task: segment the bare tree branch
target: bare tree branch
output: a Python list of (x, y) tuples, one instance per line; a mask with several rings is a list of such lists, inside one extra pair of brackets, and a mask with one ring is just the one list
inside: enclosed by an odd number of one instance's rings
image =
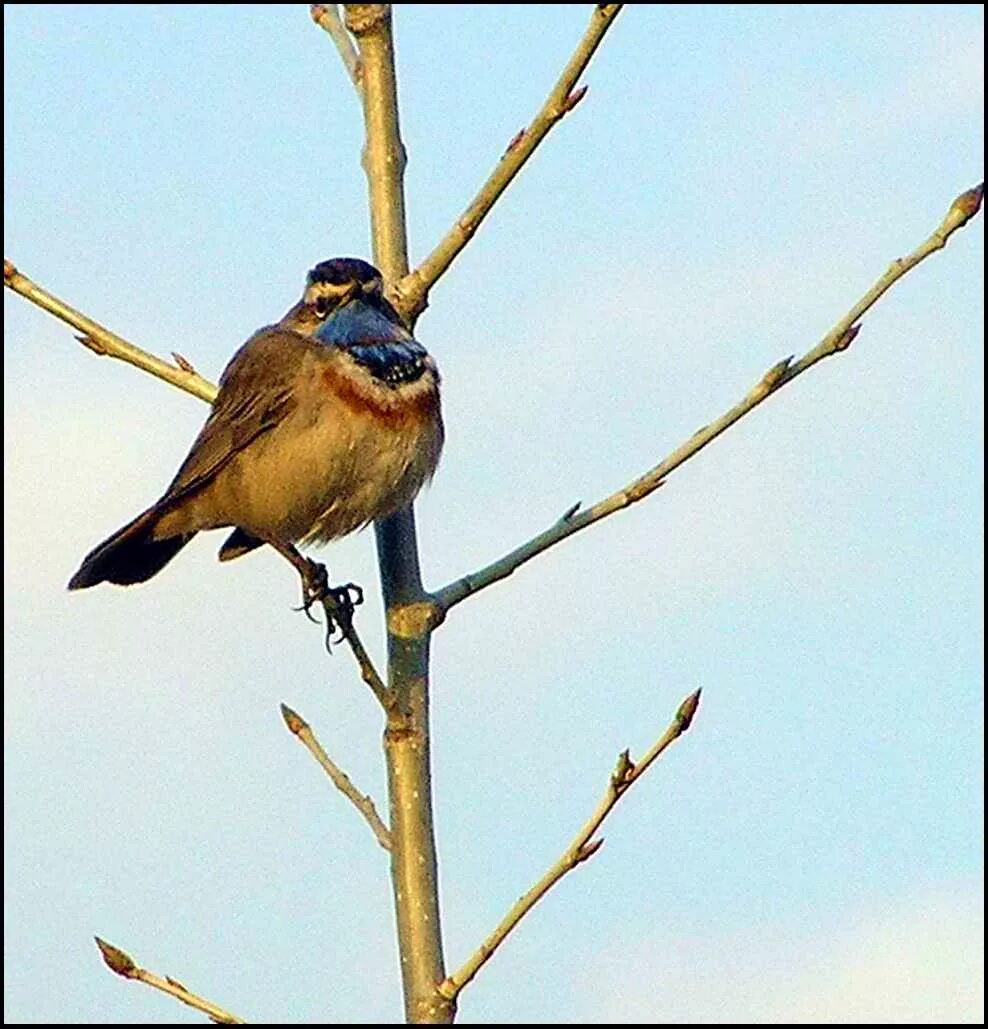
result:
[(341, 618), (331, 597), (325, 597), (322, 602), (327, 622), (327, 650), (329, 646), (329, 635), (334, 624), (338, 626), (351, 649), (357, 662), (363, 681), (367, 684), (386, 713), (394, 710), (397, 700), (393, 690), (386, 685), (373, 663), (353, 625), (352, 618), (349, 614)]
[(115, 973), (125, 978), (142, 982), (175, 998), (187, 1005), (206, 1014), (215, 1024), (247, 1024), (244, 1020), (213, 1003), (189, 991), (180, 983), (171, 977), (161, 977), (138, 966), (128, 954), (99, 937), (94, 937), (106, 965)]
[(551, 527), (496, 561), (445, 586), (433, 595), (436, 621), (440, 621), (452, 607), (481, 590), (509, 576), (524, 563), (577, 532), (648, 496), (661, 486), (668, 475), (777, 391), (826, 357), (840, 353), (848, 348), (860, 331), (858, 321), (892, 285), (927, 257), (943, 248), (955, 231), (961, 228), (980, 210), (984, 188), (982, 183), (957, 197), (943, 220), (930, 237), (908, 256), (894, 261), (887, 270), (820, 342), (796, 362), (789, 356), (769, 369), (743, 399), (715, 421), (702, 428), (652, 469), (620, 490), (585, 510), (573, 506)]
[(430, 290), (471, 239), (498, 199), (552, 128), (584, 98), (587, 87), (574, 91), (576, 85), (606, 33), (624, 4), (599, 4), (594, 6), (589, 26), (542, 107), (529, 126), (518, 133), (508, 146), (497, 165), (473, 200), (446, 235), (418, 267), (394, 285), (390, 298), (407, 322), (411, 325), (426, 307)]
[(348, 32), (339, 15), (339, 5), (312, 4), (309, 9), (313, 21), (328, 33), (336, 46), (343, 64), (358, 95), (362, 93), (361, 71), (358, 53)]
[(334, 763), (316, 738), (309, 724), (291, 708), (282, 702), (281, 712), (288, 729), (302, 742), (328, 775), (335, 786), (358, 810), (370, 827), (381, 847), (387, 851), (391, 851), (391, 838), (389, 830), (380, 817), (371, 796), (362, 793), (355, 787), (347, 774)]
[[(391, 872), (406, 1019), (413, 1023), (450, 1023), (456, 1008), (436, 988), (445, 977), (438, 892), (438, 863), (433, 822), (429, 724), (429, 625), (412, 635), (402, 635), (400, 630), (416, 620), (403, 617), (407, 608), (419, 608), (424, 598), (413, 514), (411, 506), (374, 525), (388, 625), (388, 680), (397, 703), (388, 713), (385, 737), (391, 841)], [(362, 71), (365, 136), (363, 163), (367, 175), (374, 259), (389, 283), (397, 283), (408, 270), (403, 178), (406, 158), (400, 130), (390, 4), (345, 4), (346, 25), (357, 41)]]
[(698, 708), (701, 693), (699, 689), (683, 700), (668, 728), (638, 763), (633, 762), (627, 749), (622, 752), (611, 775), (605, 792), (596, 809), (561, 856), (532, 888), (519, 899), (495, 929), (463, 965), (440, 985), (440, 992), (453, 1001), (492, 956), (519, 922), (551, 888), (573, 869), (596, 854), (604, 842), (603, 838), (592, 839), (620, 799), (670, 745), (688, 730)]
[(186, 360), (175, 355), (177, 364), (173, 365), (145, 351), (111, 332), (45, 290), (17, 270), (13, 263), (4, 259), (4, 286), (21, 295), (34, 304), (82, 332), (85, 336), (75, 337), (96, 354), (109, 356), (122, 360), (210, 403), (216, 398), (216, 387), (194, 371)]

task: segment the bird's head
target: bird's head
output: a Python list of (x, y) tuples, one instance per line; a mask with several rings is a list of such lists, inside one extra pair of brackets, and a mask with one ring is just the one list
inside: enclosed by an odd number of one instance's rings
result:
[(302, 299), (282, 318), (281, 325), (305, 335), (314, 335), (330, 316), (353, 303), (369, 308), (400, 324), (400, 318), (383, 295), (383, 280), (380, 272), (369, 263), (357, 258), (335, 258), (316, 265), (308, 274)]

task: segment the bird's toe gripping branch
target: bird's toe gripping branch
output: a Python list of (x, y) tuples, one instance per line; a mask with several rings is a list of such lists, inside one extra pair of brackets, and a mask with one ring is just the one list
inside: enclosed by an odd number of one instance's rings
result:
[[(355, 608), (364, 602), (363, 588), (354, 583), (347, 583), (338, 587), (327, 587), (324, 593), (319, 599), (324, 609), (326, 620), (326, 649), (331, 652), (331, 644), (344, 642), (352, 628), (352, 620)], [(338, 636), (333, 636), (338, 630)]]

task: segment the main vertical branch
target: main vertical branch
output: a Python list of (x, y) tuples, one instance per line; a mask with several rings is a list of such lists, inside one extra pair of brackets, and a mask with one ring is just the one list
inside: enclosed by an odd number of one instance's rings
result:
[[(433, 827), (428, 710), (429, 639), (431, 628), (428, 621), (414, 617), (423, 597), (413, 513), (410, 507), (375, 526), (381, 580), (387, 614), (389, 683), (399, 701), (388, 715), (385, 737), (391, 832), (391, 868), (406, 1016), (410, 1023), (451, 1023), (456, 1004), (440, 995), (438, 985), (445, 979), (438, 894), (437, 859)], [(363, 161), (368, 181), (374, 259), (388, 283), (397, 283), (408, 271), (403, 179), (406, 159), (400, 133), (390, 4), (346, 4), (346, 26), (358, 40), (366, 137)]]

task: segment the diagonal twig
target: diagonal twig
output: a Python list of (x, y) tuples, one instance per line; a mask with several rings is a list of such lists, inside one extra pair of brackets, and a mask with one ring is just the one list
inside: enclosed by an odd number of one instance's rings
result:
[(352, 83), (359, 96), (362, 91), (362, 80), (360, 63), (358, 53), (349, 34), (340, 17), (338, 4), (311, 4), (310, 13), (313, 21), (329, 34), (339, 53), (341, 60)]
[(180, 983), (171, 977), (162, 977), (138, 966), (128, 954), (97, 936), (95, 939), (105, 963), (113, 972), (125, 978), (142, 982), (175, 998), (187, 1005), (206, 1014), (215, 1024), (247, 1024), (244, 1020), (213, 1003), (189, 991)]
[(394, 693), (385, 683), (365, 648), (353, 624), (352, 615), (340, 616), (331, 597), (323, 598), (323, 604), (329, 630), (335, 624), (350, 647), (357, 662), (362, 679), (371, 690), (386, 713), (393, 710), (397, 702)]
[(648, 496), (661, 486), (666, 477), (778, 390), (825, 358), (842, 352), (850, 346), (860, 330), (859, 320), (889, 288), (927, 257), (944, 248), (951, 236), (977, 214), (981, 207), (984, 189), (983, 183), (957, 197), (939, 226), (919, 247), (906, 257), (895, 260), (877, 281), (819, 343), (798, 360), (788, 357), (770, 368), (744, 398), (719, 418), (701, 429), (644, 475), (587, 509), (579, 510), (580, 505), (573, 506), (552, 526), (498, 560), (447, 585), (433, 594), (436, 621), (440, 621), (452, 607), (479, 591), (508, 576), (529, 560), (577, 532)]
[(138, 347), (113, 333), (45, 290), (19, 271), (14, 264), (4, 258), (4, 286), (20, 295), (85, 334), (77, 340), (98, 355), (110, 356), (122, 360), (210, 403), (216, 398), (216, 387), (193, 370), (184, 359), (175, 358), (177, 363), (173, 365)]
[(346, 773), (334, 763), (316, 738), (309, 724), (291, 708), (282, 702), (281, 713), (287, 727), (305, 746), (324, 770), (338, 790), (355, 806), (368, 824), (381, 847), (387, 851), (391, 850), (391, 833), (380, 817), (370, 796), (362, 793), (356, 788)]
[(431, 288), (465, 247), (498, 199), (553, 127), (584, 98), (587, 86), (575, 90), (576, 85), (606, 33), (624, 4), (599, 4), (594, 6), (590, 24), (545, 102), (529, 126), (517, 134), (476, 196), (443, 238), (421, 264), (393, 286), (391, 301), (410, 325), (426, 307)]
[(603, 838), (593, 839), (602, 824), (629, 788), (643, 776), (662, 753), (688, 730), (698, 709), (701, 693), (700, 688), (683, 700), (669, 726), (656, 742), (637, 763), (632, 761), (628, 749), (621, 753), (598, 806), (561, 856), (532, 888), (519, 899), (495, 929), (461, 967), (438, 987), (440, 993), (453, 1001), (492, 956), (519, 922), (551, 888), (570, 871), (597, 853), (604, 843)]

